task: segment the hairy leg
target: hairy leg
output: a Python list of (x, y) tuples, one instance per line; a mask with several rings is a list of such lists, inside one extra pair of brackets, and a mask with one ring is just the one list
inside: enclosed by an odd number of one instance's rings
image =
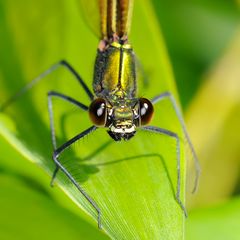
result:
[(88, 201), (96, 211), (98, 215), (98, 227), (101, 228), (101, 213), (100, 209), (93, 199), (86, 193), (76, 181), (73, 177), (67, 170), (60, 162), (58, 159), (61, 153), (65, 151), (68, 148), (74, 143), (82, 138), (88, 134), (89, 134), (97, 129), (97, 127), (95, 126), (93, 126), (91, 127), (79, 134), (74, 137), (65, 143), (54, 151), (53, 155), (53, 159), (58, 168), (62, 170), (66, 175), (79, 191)]
[(85, 83), (81, 77), (75, 70), (67, 61), (63, 60), (53, 65), (47, 70), (34, 79), (26, 85), (15, 94), (11, 97), (4, 103), (0, 106), (0, 111), (3, 111), (10, 105), (23, 95), (33, 87), (47, 76), (53, 72), (61, 66), (65, 67), (75, 78), (80, 84), (81, 85), (91, 101), (92, 101), (94, 97), (92, 93)]
[(142, 127), (141, 129), (156, 133), (161, 134), (174, 138), (176, 142), (177, 163), (177, 188), (175, 198), (177, 202), (183, 211), (186, 217), (187, 217), (187, 212), (185, 207), (182, 202), (180, 198), (181, 177), (180, 159), (180, 142), (179, 138), (177, 134), (168, 130), (153, 126), (144, 126), (146, 127)]
[(182, 128), (186, 139), (191, 151), (193, 157), (196, 173), (196, 175), (194, 185), (192, 192), (196, 192), (198, 185), (200, 173), (201, 171), (199, 161), (194, 148), (187, 131), (181, 112), (178, 107), (174, 97), (170, 92), (165, 92), (161, 94), (152, 99), (151, 103), (155, 104), (161, 101), (166, 99), (170, 100), (171, 103), (175, 111)]
[[(54, 152), (57, 148), (56, 138), (55, 134), (54, 121), (53, 107), (52, 102), (52, 98), (54, 97), (59, 98), (72, 104), (80, 108), (85, 111), (89, 110), (88, 109), (88, 107), (72, 98), (63, 94), (54, 91), (50, 91), (49, 93), (48, 91), (48, 108), (50, 121), (51, 135), (51, 136)], [(51, 182), (51, 186), (53, 186), (54, 180), (59, 169), (59, 168), (56, 164), (56, 167), (53, 174)]]

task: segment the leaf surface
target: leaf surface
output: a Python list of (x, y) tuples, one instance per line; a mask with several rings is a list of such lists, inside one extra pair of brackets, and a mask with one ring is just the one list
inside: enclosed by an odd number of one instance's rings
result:
[[(99, 129), (74, 145), (66, 151), (60, 159), (64, 166), (98, 205), (102, 213), (102, 227), (114, 239), (173, 239), (184, 239), (184, 215), (174, 198), (176, 190), (177, 173), (176, 156), (176, 140), (166, 136), (139, 131), (131, 141), (118, 143), (112, 141), (104, 129)], [(91, 87), (92, 71), (98, 41), (89, 30), (84, 22), (80, 17), (76, 2), (52, 1), (43, 1), (33, 4), (31, 0), (22, 3), (11, 0), (0, 4), (1, 14), (1, 29), (3, 38), (0, 58), (1, 64), (0, 85), (5, 99), (15, 92), (18, 88), (55, 62), (61, 59), (67, 59), (76, 69)], [(54, 168), (48, 116), (46, 92), (52, 89), (65, 93), (88, 105), (89, 100), (70, 74), (63, 70), (59, 69), (8, 109), (7, 114), (0, 114), (0, 132), (16, 149), (28, 159), (38, 164), (51, 176)], [(150, 98), (167, 90), (176, 93), (171, 69), (159, 28), (149, 1), (142, 0), (135, 3), (132, 31), (130, 38), (137, 55), (147, 75), (147, 84), (139, 82), (140, 88), (139, 95)], [(55, 100), (54, 104), (56, 131), (59, 145), (91, 125), (87, 114), (65, 103)], [(164, 101), (156, 106), (153, 124), (177, 132), (182, 138), (179, 124), (169, 101)], [(57, 176), (57, 183), (76, 204), (96, 219), (97, 215), (94, 210), (62, 172)], [(185, 173), (184, 146), (181, 142), (181, 198), (184, 203), (184, 185)]]

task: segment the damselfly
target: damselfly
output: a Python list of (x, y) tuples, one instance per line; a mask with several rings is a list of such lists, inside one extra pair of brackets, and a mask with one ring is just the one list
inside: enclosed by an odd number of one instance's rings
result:
[[(199, 172), (199, 167), (196, 155), (192, 144), (189, 137), (180, 111), (173, 96), (170, 92), (164, 92), (150, 100), (137, 97), (136, 61), (134, 52), (128, 40), (128, 35), (130, 27), (133, 4), (133, 0), (98, 0), (100, 16), (99, 22), (101, 37), (96, 58), (93, 83), (94, 95), (80, 76), (69, 63), (63, 60), (53, 66), (27, 85), (4, 104), (1, 108), (2, 111), (27, 91), (33, 87), (39, 81), (62, 65), (72, 73), (88, 96), (91, 102), (89, 107), (71, 97), (59, 92), (53, 91), (48, 92), (48, 107), (50, 118), (50, 122), (52, 141), (54, 149), (53, 157), (56, 167), (52, 179), (52, 185), (59, 169), (63, 171), (70, 180), (89, 202), (98, 214), (98, 226), (101, 227), (101, 210), (93, 199), (85, 192), (74, 178), (59, 160), (59, 156), (71, 145), (85, 136), (100, 128), (106, 128), (108, 133), (115, 141), (128, 140), (135, 136), (138, 129), (158, 133), (166, 136), (175, 139), (176, 143), (177, 161), (177, 183), (176, 200), (186, 215), (187, 215), (185, 208), (180, 199), (180, 140), (177, 134), (169, 130), (150, 125), (154, 110), (154, 104), (164, 99), (168, 99), (172, 104), (191, 150), (194, 160), (197, 172), (195, 186), (196, 188)], [(81, 109), (89, 112), (89, 118), (93, 125), (91, 127), (80, 133), (59, 147), (57, 145), (53, 117), (52, 98), (58, 98), (71, 103)]]

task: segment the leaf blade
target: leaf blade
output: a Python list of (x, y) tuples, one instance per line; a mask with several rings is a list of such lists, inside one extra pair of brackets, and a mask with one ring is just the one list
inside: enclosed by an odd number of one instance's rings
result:
[[(176, 144), (174, 140), (158, 136), (154, 134), (149, 135), (139, 132), (132, 142), (119, 144), (113, 143), (99, 153), (96, 149), (101, 148), (93, 138), (93, 134), (68, 152), (68, 156), (82, 158), (83, 162), (79, 161), (80, 167), (72, 169), (79, 178), (80, 183), (101, 207), (103, 214), (103, 226), (110, 236), (120, 239), (139, 238), (144, 239), (155, 238), (160, 236), (165, 239), (184, 239), (184, 218), (181, 210), (175, 201), (173, 189), (176, 185)], [(166, 90), (176, 92), (171, 70), (163, 43), (155, 20), (152, 15), (151, 5), (145, 0), (141, 3), (136, 3), (135, 10), (136, 14), (133, 24), (133, 31), (131, 36), (137, 53), (140, 57), (143, 64), (151, 74), (151, 82), (145, 94), (152, 97), (156, 94)], [(40, 91), (30, 96), (33, 100), (32, 106), (28, 105), (29, 101), (19, 103), (21, 111), (15, 109), (17, 115), (17, 133), (6, 131), (5, 125), (1, 127), (2, 134), (29, 158), (37, 162), (49, 173), (53, 171), (53, 164), (51, 160), (51, 149), (47, 116), (41, 108)], [(81, 39), (82, 45), (87, 45), (88, 40), (94, 42), (87, 30), (83, 28), (86, 39), (79, 34), (74, 32), (74, 34), (67, 29), (65, 33), (72, 42), (71, 45), (67, 44), (70, 40), (64, 41), (68, 50), (64, 56), (69, 57), (75, 66), (79, 59), (74, 49), (80, 44), (76, 41)], [(58, 179), (63, 190), (80, 206), (96, 218), (96, 214), (90, 206), (61, 173)], [(167, 115), (171, 113), (167, 106), (163, 105), (162, 111), (163, 115), (161, 124), (166, 127), (174, 126), (176, 131), (180, 132), (175, 120), (170, 120)], [(76, 26), (76, 13), (73, 9), (75, 5), (66, 4), (66, 10), (61, 11), (66, 14), (69, 25)], [(88, 66), (80, 71), (83, 76), (89, 76), (88, 65), (93, 59), (91, 50), (81, 49), (86, 55), (80, 60)], [(94, 139), (101, 139), (104, 145), (110, 140), (106, 134), (100, 131)], [(168, 175), (159, 155), (163, 157), (169, 170), (173, 187), (172, 188)], [(67, 132), (74, 132), (78, 123), (75, 119), (75, 124), (71, 123)], [(182, 153), (181, 157), (183, 181), (185, 173), (184, 154)], [(70, 87), (70, 80), (68, 86), (64, 85), (64, 90), (76, 95)], [(99, 154), (93, 158), (88, 158), (92, 155), (92, 148)], [(135, 27), (141, 19), (141, 32)], [(39, 67), (33, 63), (31, 68), (38, 72)], [(33, 134), (36, 129), (40, 129), (40, 137)], [(182, 199), (184, 192), (184, 184), (181, 185)], [(52, 44), (46, 40), (47, 50)], [(16, 135), (21, 141), (25, 141), (25, 145), (21, 144)], [(53, 86), (50, 82), (43, 86)], [(109, 166), (108, 162), (118, 162)], [(35, 39), (36, 47), (40, 43)], [(159, 61), (159, 66), (154, 63)], [(127, 202), (130, 197), (131, 203)], [(83, 124), (88, 123), (86, 119)], [(139, 154), (145, 156), (140, 158)], [(127, 182), (128, 186), (124, 188)]]

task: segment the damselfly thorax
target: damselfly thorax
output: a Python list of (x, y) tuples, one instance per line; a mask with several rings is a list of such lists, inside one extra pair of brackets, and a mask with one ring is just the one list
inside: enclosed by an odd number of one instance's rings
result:
[(130, 44), (120, 40), (119, 42), (114, 41), (110, 44), (101, 42), (98, 51), (96, 59), (95, 66), (93, 85), (94, 92), (97, 97), (91, 104), (89, 109), (90, 117), (95, 125), (109, 127), (108, 133), (114, 140), (118, 141), (123, 139), (127, 140), (134, 136), (136, 132), (136, 127), (147, 124), (151, 119), (153, 112), (153, 107), (150, 101), (144, 98), (136, 98), (137, 88), (135, 62), (135, 56), (132, 48)]
[(114, 42), (109, 45), (105, 46), (105, 49), (98, 49), (97, 57), (95, 63), (95, 69), (94, 74), (93, 87), (95, 94), (99, 97), (114, 98), (123, 99), (127, 99), (136, 97), (136, 78), (135, 61), (135, 57), (134, 53), (130, 44), (121, 44), (117, 42)]

